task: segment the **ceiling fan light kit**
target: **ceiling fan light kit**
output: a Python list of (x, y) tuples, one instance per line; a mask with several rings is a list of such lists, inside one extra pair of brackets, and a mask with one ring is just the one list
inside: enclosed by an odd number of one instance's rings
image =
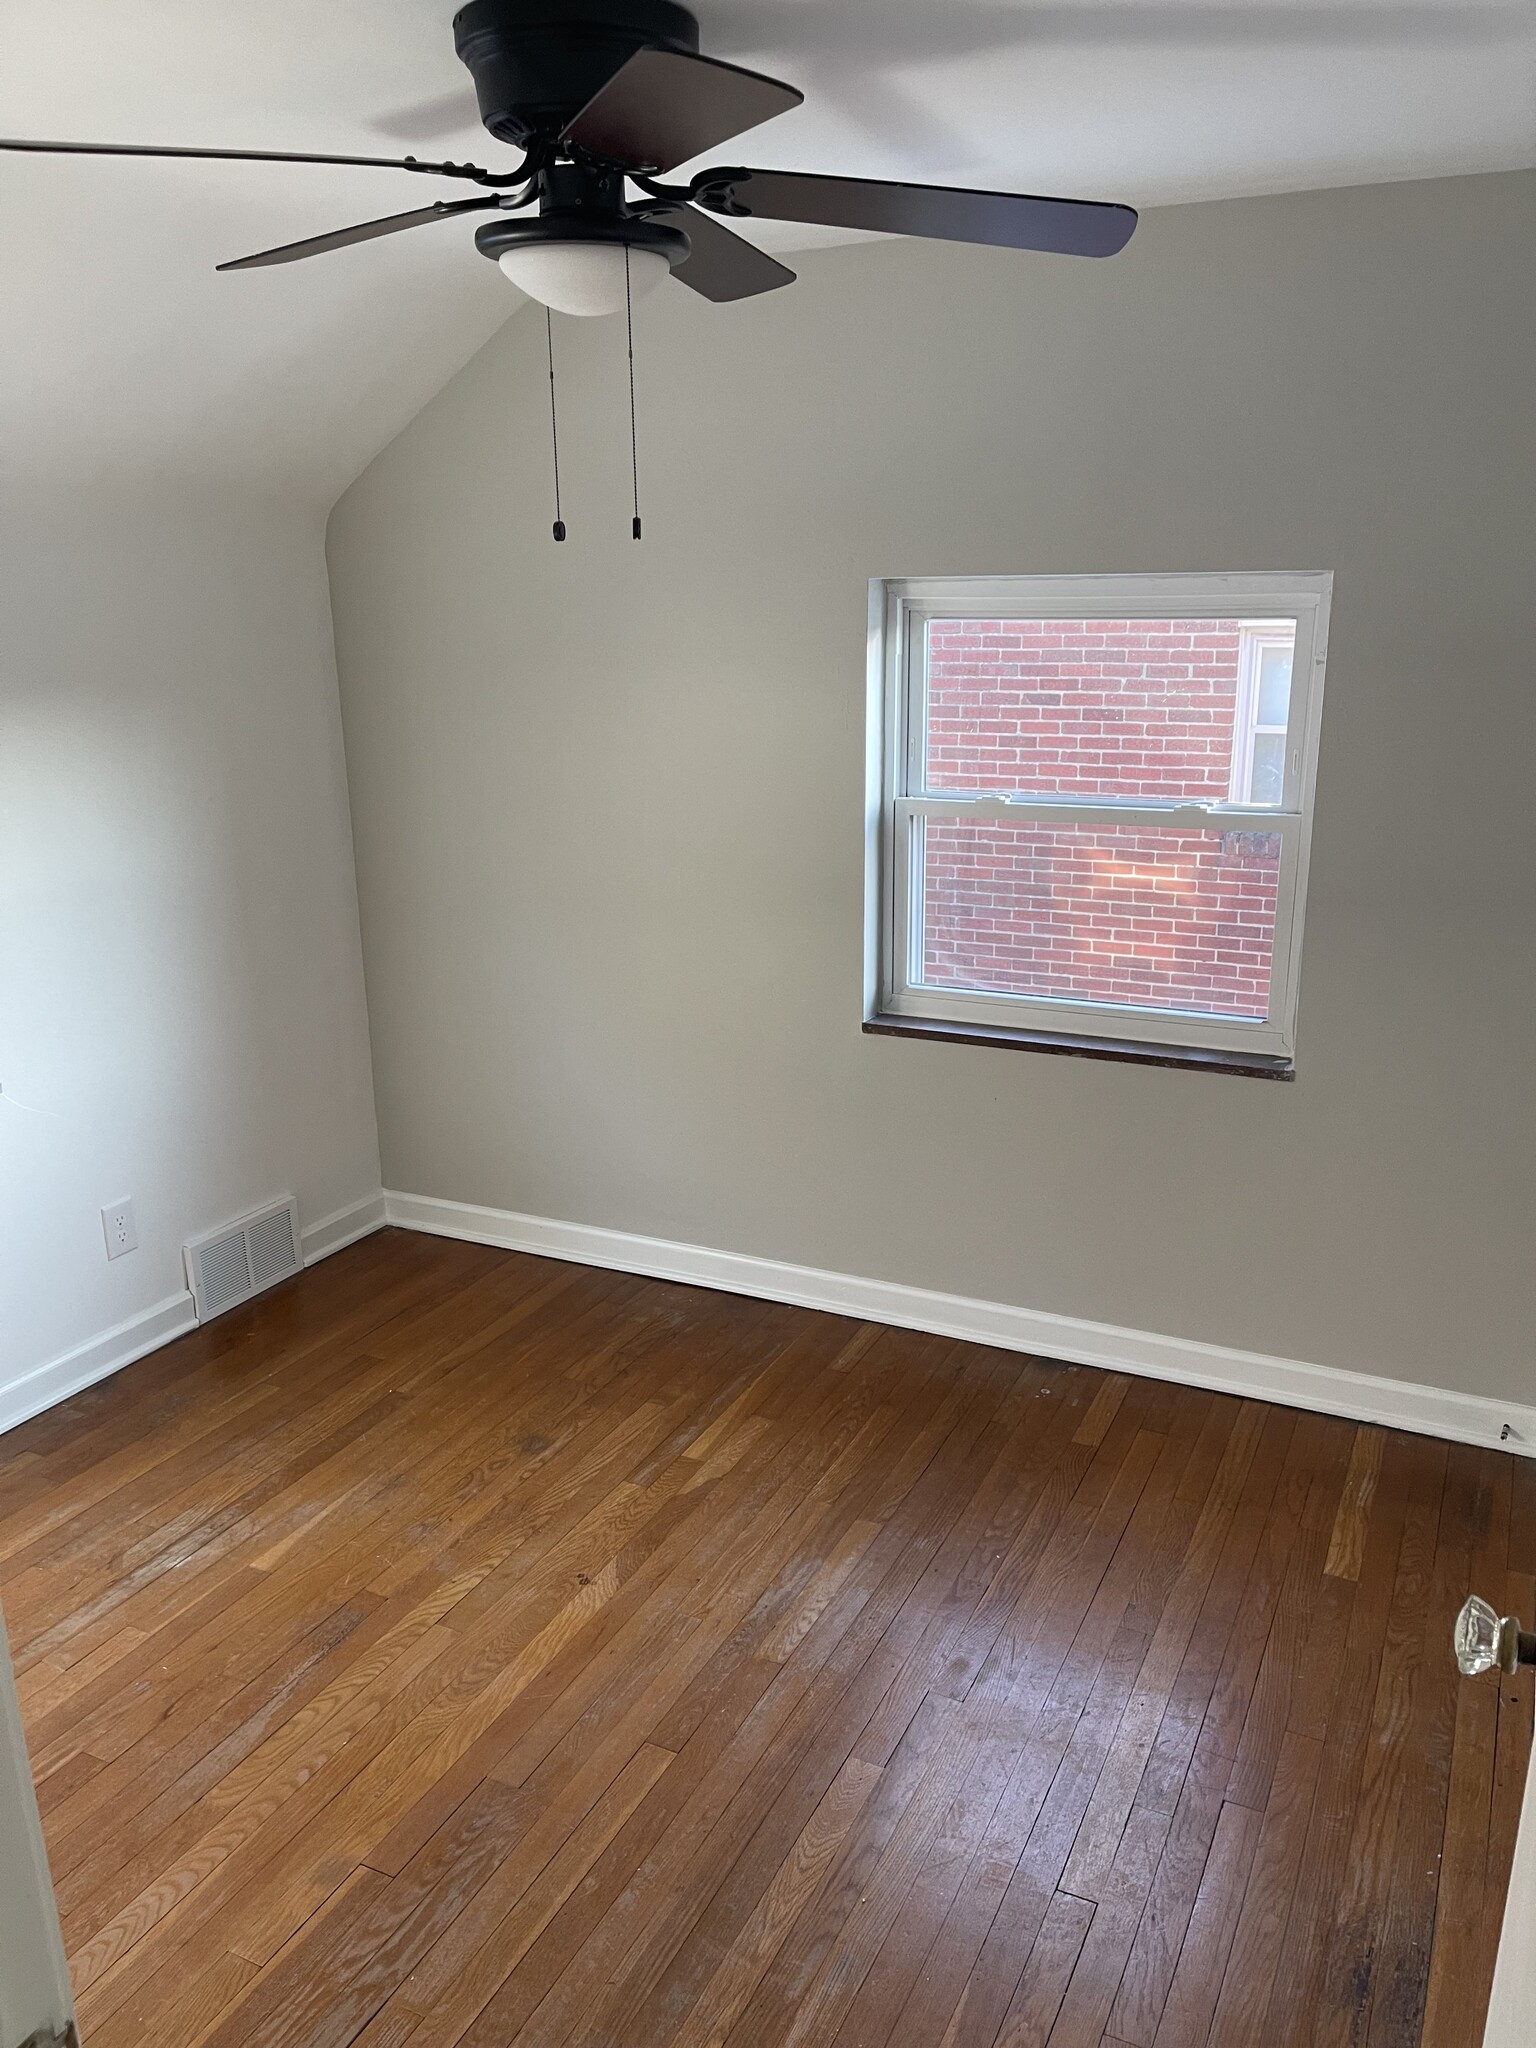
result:
[(726, 219), (767, 219), (1075, 255), (1112, 256), (1131, 238), (1137, 214), (1123, 205), (790, 172), (715, 166), (674, 187), (660, 182), (667, 174), (802, 103), (803, 94), (781, 81), (700, 54), (698, 21), (674, 0), (471, 0), (454, 18), (455, 47), (473, 77), (482, 122), (493, 137), (523, 151), (521, 164), (505, 172), (465, 163), (227, 149), (0, 139), (0, 150), (126, 156), (201, 157), (391, 168), (470, 183), (486, 196), (424, 206), (255, 253), (218, 268), (243, 271), (288, 263), (465, 214), (491, 215), (476, 231), (475, 244), (524, 292), (550, 309), (586, 317), (632, 311), (633, 301), (671, 276), (714, 304), (743, 300), (794, 282), (794, 272), (724, 224)]
[(505, 276), (524, 293), (554, 311), (577, 317), (604, 316), (625, 311), (627, 290), (633, 299), (649, 293), (671, 272), (668, 258), (659, 251), (640, 248), (628, 250), (629, 262), (626, 267), (626, 246), (619, 242), (591, 241), (555, 242), (536, 240), (501, 247), (497, 259)]

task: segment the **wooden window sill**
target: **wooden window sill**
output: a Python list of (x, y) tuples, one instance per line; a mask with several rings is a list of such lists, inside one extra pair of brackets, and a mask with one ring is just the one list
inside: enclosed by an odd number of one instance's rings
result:
[(1009, 1030), (885, 1015), (865, 1019), (862, 1027), (865, 1034), (1014, 1049), (1155, 1067), (1207, 1071), (1254, 1078), (1288, 1081), (1295, 1079), (1295, 1065), (1290, 1059), (1222, 1049), (1211, 1049), (1023, 1030)]

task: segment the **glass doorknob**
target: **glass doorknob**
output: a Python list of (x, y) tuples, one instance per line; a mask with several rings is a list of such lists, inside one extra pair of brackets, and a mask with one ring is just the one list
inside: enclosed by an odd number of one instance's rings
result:
[(1513, 1673), (1520, 1664), (1536, 1664), (1536, 1635), (1525, 1631), (1515, 1616), (1500, 1616), (1489, 1603), (1474, 1594), (1466, 1601), (1455, 1622), (1453, 1641), (1459, 1669), (1466, 1676), (1476, 1676), (1496, 1667), (1506, 1673)]

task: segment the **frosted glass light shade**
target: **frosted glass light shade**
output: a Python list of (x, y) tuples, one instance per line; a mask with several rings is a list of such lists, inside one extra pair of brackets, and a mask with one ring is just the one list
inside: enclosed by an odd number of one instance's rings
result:
[[(529, 242), (505, 249), (497, 260), (508, 279), (533, 299), (563, 313), (580, 316), (600, 316), (623, 311), (626, 301), (626, 248), (620, 243), (597, 241)], [(631, 297), (637, 299), (655, 288), (668, 274), (671, 267), (666, 256), (652, 249), (630, 248), (628, 254)]]

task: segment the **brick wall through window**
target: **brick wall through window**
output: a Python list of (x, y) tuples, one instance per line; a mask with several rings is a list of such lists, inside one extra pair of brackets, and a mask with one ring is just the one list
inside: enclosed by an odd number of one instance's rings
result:
[[(929, 819), (924, 862), (923, 981), (931, 986), (1186, 1009), (1236, 1017), (1265, 1014), (1274, 936), (1280, 843), (1274, 834), (1217, 829)], [(1242, 632), (1236, 620), (930, 620), (927, 629), (927, 788), (1086, 797), (1223, 802), (1230, 795)]]

